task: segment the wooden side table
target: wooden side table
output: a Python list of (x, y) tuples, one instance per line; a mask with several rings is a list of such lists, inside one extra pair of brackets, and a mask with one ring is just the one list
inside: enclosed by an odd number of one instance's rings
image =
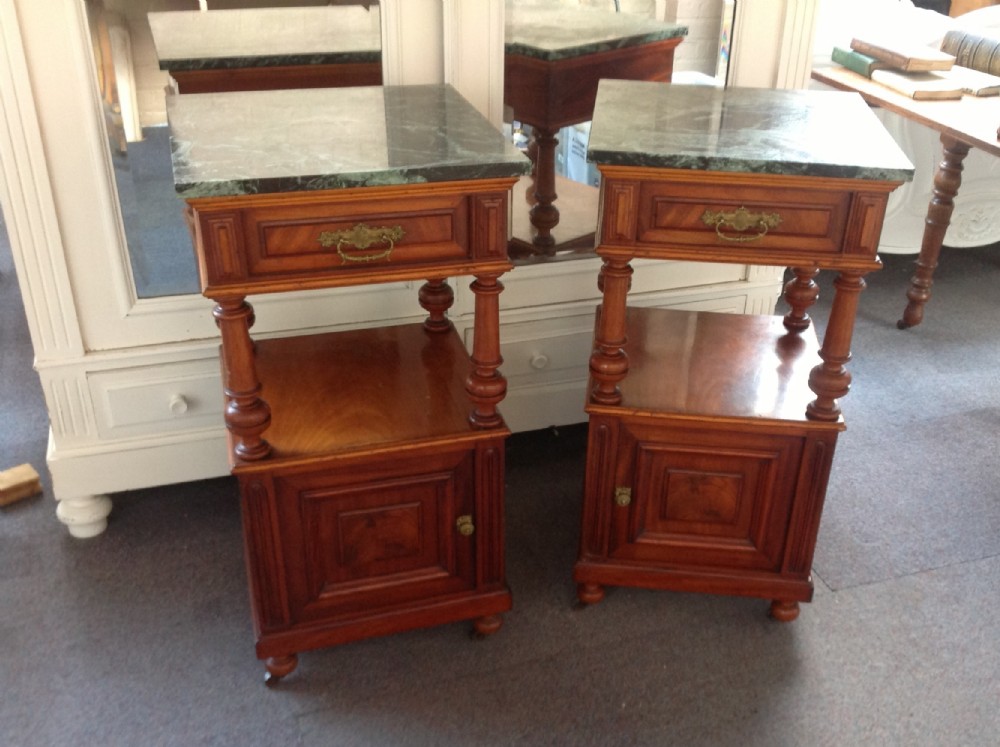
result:
[[(792, 620), (812, 594), (811, 563), (836, 440), (844, 425), (838, 401), (848, 392), (851, 337), (864, 274), (881, 266), (876, 254), (888, 193), (912, 175), (912, 167), (858, 95), (829, 92), (717, 89), (603, 80), (595, 108), (589, 154), (603, 174), (598, 253), (604, 260), (599, 283), (603, 291), (591, 360), (590, 423), (580, 550), (573, 574), (583, 603), (599, 602), (606, 584), (754, 596), (772, 599), (771, 614), (779, 620)], [(793, 267), (794, 276), (784, 289), (791, 310), (784, 318), (633, 308), (626, 306), (633, 258), (745, 262)], [(839, 271), (823, 344), (817, 341), (808, 312), (818, 295), (814, 278), (821, 267)]]
[(879, 106), (940, 133), (942, 156), (934, 173), (932, 194), (928, 205), (923, 236), (914, 274), (907, 292), (907, 304), (897, 325), (902, 330), (918, 325), (923, 321), (926, 303), (930, 300), (933, 277), (962, 183), (963, 162), (972, 148), (1000, 157), (1000, 130), (994, 131), (1000, 121), (1000, 100), (996, 97), (978, 97), (967, 95), (958, 100), (914, 100), (844, 68), (832, 67), (813, 71), (812, 78), (840, 90), (860, 93), (871, 106)]
[(687, 27), (654, 21), (630, 14), (619, 14), (583, 7), (554, 9), (515, 5), (509, 14), (505, 47), (505, 104), (511, 107), (516, 119), (531, 126), (534, 130), (529, 149), (534, 165), (532, 184), (528, 189), (532, 237), (515, 237), (512, 250), (526, 254), (555, 252), (559, 247), (575, 248), (580, 242), (592, 249), (593, 226), (571, 227), (558, 238), (552, 234), (561, 220), (556, 201), (555, 151), (558, 141), (556, 136), (560, 128), (590, 120), (599, 80), (606, 78), (670, 82), (675, 50), (687, 33)]
[[(509, 190), (531, 164), (449, 86), (413, 87), (318, 89), (175, 96), (168, 99), (176, 186), (187, 203), (204, 295), (212, 299), (222, 339), (222, 364), (233, 469), (240, 486), (247, 565), (257, 643), (271, 682), (294, 670), (299, 652), (366, 637), (470, 618), (481, 635), (495, 632), (511, 602), (504, 574), (504, 441), (509, 432), (496, 407), (506, 393), (499, 348), (499, 277), (511, 267), (507, 254)], [(423, 279), (418, 298), (428, 317), (420, 324), (325, 332), (287, 338), (251, 339), (254, 314), (247, 295)], [(454, 295), (445, 278), (471, 274), (476, 307), (471, 357), (446, 316)]]
[(193, 93), (300, 88), (382, 85), (381, 42), (379, 8), (321, 7), (235, 9), (204, 11), (173, 11), (148, 13), (148, 18), (161, 69), (170, 72), (179, 93)]

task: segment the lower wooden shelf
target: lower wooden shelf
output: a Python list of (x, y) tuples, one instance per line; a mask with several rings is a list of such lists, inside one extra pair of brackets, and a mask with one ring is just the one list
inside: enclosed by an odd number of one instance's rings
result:
[(772, 614), (780, 619), (794, 619), (800, 602), (812, 599), (811, 563), (836, 442), (844, 423), (811, 421), (805, 417), (806, 404), (812, 399), (807, 373), (819, 360), (814, 332), (787, 333), (780, 317), (727, 315), (713, 313), (629, 308), (628, 325), (629, 374), (621, 384), (622, 402), (614, 406), (589, 404), (590, 426), (580, 555), (573, 572), (582, 602), (600, 601), (605, 584), (752, 596), (772, 599)]
[(280, 678), (294, 669), (298, 652), (405, 630), (470, 619), (479, 633), (494, 633), (512, 602), (504, 575), (504, 446), (508, 428), (477, 429), (468, 422), (470, 403), (464, 387), (471, 363), (455, 332), (429, 332), (417, 324), (261, 341), (256, 344), (256, 361), (264, 398), (272, 408), (272, 426), (264, 433), (273, 449), (268, 459), (236, 463), (233, 471), (240, 482), (247, 566), (259, 658), (266, 659), (270, 678)]

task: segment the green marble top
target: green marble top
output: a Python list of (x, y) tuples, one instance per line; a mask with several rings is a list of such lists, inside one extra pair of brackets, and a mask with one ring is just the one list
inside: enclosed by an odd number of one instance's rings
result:
[(688, 31), (687, 27), (653, 20), (636, 15), (586, 7), (550, 7), (513, 4), (508, 2), (505, 35), (505, 53), (527, 56), (547, 61), (554, 61), (684, 36)]
[(379, 8), (366, 9), (360, 6), (340, 7), (324, 6), (222, 10), (150, 12), (148, 18), (161, 69), (179, 71), (249, 67), (381, 61), (381, 40)]
[(301, 89), (174, 95), (167, 98), (175, 188), (183, 198), (210, 197), (516, 176), (530, 172), (530, 162), (470, 104), (448, 85)]
[(913, 166), (859, 94), (847, 92), (726, 88), (605, 80), (599, 85), (588, 148), (588, 159), (599, 164), (641, 166), (712, 171), (765, 173), (896, 181), (912, 179)]

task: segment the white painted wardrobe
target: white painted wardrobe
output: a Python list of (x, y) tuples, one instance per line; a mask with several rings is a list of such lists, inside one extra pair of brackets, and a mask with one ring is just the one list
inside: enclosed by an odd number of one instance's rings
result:
[[(47, 464), (52, 476), (59, 518), (77, 538), (103, 532), (114, 491), (221, 476), (228, 472), (217, 358), (218, 337), (208, 301), (196, 294), (139, 299), (132, 279), (94, 76), (83, 0), (0, 0), (0, 152), (2, 204), (51, 423)], [(598, 262), (585, 259), (517, 268), (504, 278), (502, 338), (509, 392), (502, 410), (515, 431), (583, 421), (584, 391)], [(382, 0), (383, 68), (387, 84), (449, 81), (498, 125), (502, 120), (504, 0)], [(815, 0), (740, 0), (731, 80), (738, 85), (801, 87), (807, 83)], [(780, 288), (780, 272), (752, 267), (663, 263), (636, 267), (634, 303), (744, 312), (772, 311)], [(421, 318), (415, 288), (398, 284), (330, 292), (257, 299), (261, 335)], [(459, 282), (452, 317), (459, 329), (467, 327), (472, 294)], [(666, 7), (683, 24), (685, 12), (704, 15), (705, 3), (667, 0)]]

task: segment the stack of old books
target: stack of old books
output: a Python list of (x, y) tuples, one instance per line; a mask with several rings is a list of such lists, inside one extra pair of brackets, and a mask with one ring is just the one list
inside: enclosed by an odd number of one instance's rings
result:
[[(973, 35), (951, 31), (940, 50), (906, 43), (898, 40), (855, 38), (851, 41), (850, 48), (835, 47), (831, 56), (834, 62), (885, 86), (914, 99), (960, 99), (964, 94), (987, 96), (1000, 94), (1000, 41), (994, 39), (988, 54), (981, 42), (965, 38)], [(973, 53), (983, 47), (978, 57)], [(978, 66), (985, 60), (986, 68)]]

